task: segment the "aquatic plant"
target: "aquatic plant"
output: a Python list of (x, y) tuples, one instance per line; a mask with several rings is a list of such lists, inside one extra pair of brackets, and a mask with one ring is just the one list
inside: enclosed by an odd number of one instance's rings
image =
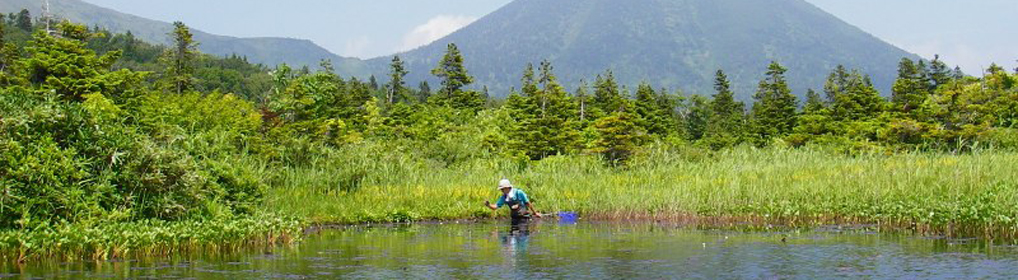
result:
[[(338, 160), (311, 167), (287, 170), (276, 179), (278, 186), (269, 190), (266, 200), (268, 208), (307, 218), (314, 223), (337, 223), (344, 224), (433, 220), (491, 218), (499, 216), (480, 207), (482, 201), (498, 198), (492, 184), (502, 177), (510, 177), (533, 198), (537, 209), (544, 212), (574, 211), (587, 218), (614, 219), (689, 219), (707, 223), (729, 223), (744, 222), (801, 226), (838, 223), (874, 223), (889, 229), (911, 230), (919, 233), (1000, 238), (1018, 236), (1018, 187), (1014, 167), (1018, 162), (1018, 154), (1004, 151), (980, 151), (962, 155), (942, 153), (869, 154), (852, 156), (836, 155), (821, 150), (742, 147), (718, 152), (704, 157), (662, 150), (644, 153), (625, 169), (605, 167), (595, 156), (569, 156), (551, 157), (520, 169), (512, 159), (479, 159), (444, 168), (434, 167), (405, 156), (376, 156), (369, 149), (347, 150), (350, 161)], [(368, 173), (357, 190), (346, 190), (330, 184), (338, 182), (334, 175), (351, 168), (360, 168)], [(358, 157), (376, 159), (361, 163)]]

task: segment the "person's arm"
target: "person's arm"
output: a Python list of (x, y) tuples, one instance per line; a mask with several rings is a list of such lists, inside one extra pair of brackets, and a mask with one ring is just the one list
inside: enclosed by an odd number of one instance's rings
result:
[(497, 200), (496, 204), (491, 204), (490, 201), (485, 201), (485, 206), (493, 211), (497, 210), (504, 205), (504, 195)]
[(488, 208), (494, 211), (498, 209), (498, 207), (497, 206), (490, 203), (490, 201), (485, 201), (485, 203), (484, 205)]
[(528, 202), (526, 205), (530, 213), (533, 213), (534, 216), (541, 219), (542, 215), (534, 209), (533, 204)]
[(525, 193), (521, 191), (519, 194), (521, 200), (529, 212), (530, 213), (532, 213), (535, 217), (540, 218), (543, 216), (535, 210), (532, 203), (529, 198)]

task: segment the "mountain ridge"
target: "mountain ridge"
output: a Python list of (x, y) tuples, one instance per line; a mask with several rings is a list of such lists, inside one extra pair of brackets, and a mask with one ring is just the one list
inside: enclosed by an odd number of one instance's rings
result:
[[(281, 37), (237, 37), (213, 34), (196, 29), (192, 27), (192, 31), (201, 51), (213, 55), (222, 56), (237, 55), (247, 57), (249, 61), (270, 66), (286, 63), (297, 66), (317, 66), (322, 59), (332, 60), (340, 70), (347, 72), (362, 72), (360, 59), (342, 57), (332, 53), (310, 40), (305, 39)], [(55, 17), (93, 26), (98, 26), (116, 33), (125, 33), (129, 31), (136, 37), (150, 43), (168, 45), (172, 42), (168, 34), (173, 30), (173, 24), (121, 12), (78, 0), (50, 0), (50, 11)], [(37, 0), (4, 0), (0, 5), (0, 13), (15, 13), (23, 9), (28, 9), (32, 16), (38, 18), (42, 13), (42, 2)]]
[[(409, 80), (434, 80), (427, 71), (436, 65), (448, 43), (456, 43), (465, 56), (467, 69), (477, 78), (477, 83), (504, 93), (510, 88), (516, 87), (525, 65), (546, 59), (552, 62), (560, 79), (572, 90), (582, 80), (589, 81), (610, 68), (622, 84), (634, 87), (643, 80), (655, 86), (682, 90), (687, 93), (712, 94), (713, 73), (720, 68), (728, 73), (740, 99), (748, 101), (772, 59), (789, 68), (789, 80), (794, 91), (802, 97), (808, 88), (819, 89), (831, 69), (838, 65), (856, 68), (871, 75), (879, 90), (888, 95), (899, 59), (920, 57), (885, 42), (803, 0), (635, 0), (622, 2), (610, 0), (517, 0), (467, 26), (428, 45), (399, 54), (410, 70)], [(366, 60), (370, 70), (376, 74), (382, 73), (391, 56)]]

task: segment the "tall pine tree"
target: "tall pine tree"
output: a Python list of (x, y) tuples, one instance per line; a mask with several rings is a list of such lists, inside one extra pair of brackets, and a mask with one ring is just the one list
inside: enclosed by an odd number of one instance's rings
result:
[(621, 92), (617, 82), (612, 71), (608, 70), (602, 75), (598, 75), (595, 81), (595, 87), (592, 106), (596, 110), (592, 111), (592, 115), (599, 117), (612, 112), (620, 111), (626, 104), (626, 99)]
[(15, 26), (27, 32), (31, 32), (33, 24), (32, 23), (32, 18), (30, 13), (27, 9), (23, 9), (17, 14), (16, 18), (13, 18)]
[(464, 90), (464, 88), (474, 82), (474, 78), (468, 74), (467, 70), (464, 65), (464, 59), (458, 47), (454, 44), (448, 44), (446, 52), (439, 64), (436, 68), (432, 70), (432, 74), (441, 79), (442, 88), (439, 91), (437, 97), (440, 104), (449, 106), (460, 109), (479, 110), (483, 107), (486, 102), (478, 92), (474, 91)]
[(634, 102), (634, 107), (637, 118), (635, 122), (651, 135), (667, 136), (672, 130), (674, 122), (671, 116), (671, 112), (674, 107), (665, 107), (669, 105), (662, 99), (666, 99), (654, 90), (650, 85), (645, 82), (640, 84), (637, 90)]
[(512, 146), (517, 150), (522, 151), (534, 160), (542, 159), (549, 156), (568, 153), (576, 148), (579, 137), (577, 108), (575, 103), (558, 82), (550, 62), (546, 61), (541, 63), (540, 76), (535, 78), (532, 65), (528, 65), (521, 80), (523, 96), (512, 96), (508, 101), (507, 105), (519, 125), (514, 129), (512, 140)]
[(846, 121), (867, 120), (875, 117), (884, 110), (885, 104), (885, 100), (880, 96), (878, 91), (874, 88), (870, 79), (862, 74), (857, 70), (849, 71), (842, 66), (838, 66), (829, 76), (825, 84), (825, 92), (831, 104), (830, 109), (833, 118), (837, 121)]
[(930, 84), (927, 80), (924, 69), (918, 67), (924, 67), (922, 63), (918, 65), (909, 58), (904, 58), (899, 62), (898, 75), (892, 89), (892, 100), (895, 110), (908, 114), (919, 108), (926, 99), (931, 93), (930, 88)]
[(408, 73), (403, 62), (398, 55), (393, 57), (390, 67), (390, 80), (387, 91), (386, 100), (387, 104), (393, 104), (405, 98), (407, 90), (405, 81), (405, 77)]
[(164, 79), (168, 84), (168, 89), (173, 92), (179, 94), (195, 89), (195, 85), (194, 76), (196, 68), (196, 63), (199, 53), (197, 49), (198, 43), (194, 41), (192, 33), (186, 25), (179, 21), (174, 23), (174, 30), (170, 34), (174, 41), (173, 47), (167, 50), (162, 59), (165, 69)]
[(772, 62), (768, 67), (767, 76), (759, 85), (757, 92), (754, 96), (755, 101), (751, 113), (752, 131), (757, 144), (765, 144), (768, 139), (775, 137), (782, 137), (791, 133), (796, 123), (797, 98), (791, 93), (784, 75), (788, 70), (776, 62)]
[(705, 131), (703, 133), (704, 143), (713, 149), (719, 149), (736, 145), (742, 142), (744, 127), (745, 104), (736, 101), (727, 76), (722, 70), (718, 70), (715, 75), (715, 93), (712, 100), (708, 105), (709, 110), (707, 114)]

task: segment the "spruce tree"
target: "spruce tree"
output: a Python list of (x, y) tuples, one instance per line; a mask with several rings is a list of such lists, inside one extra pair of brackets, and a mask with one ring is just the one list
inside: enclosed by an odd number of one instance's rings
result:
[(517, 150), (522, 151), (532, 159), (537, 160), (553, 155), (569, 153), (576, 146), (579, 138), (576, 105), (558, 82), (556, 77), (553, 73), (553, 68), (549, 62), (545, 61), (541, 65), (539, 77), (535, 77), (532, 65), (528, 65), (521, 80), (523, 92), (520, 96), (514, 94), (508, 101), (507, 106), (519, 125), (515, 129), (512, 134), (512, 146)]
[(403, 62), (398, 55), (393, 57), (390, 67), (390, 80), (386, 98), (386, 102), (391, 105), (397, 102), (404, 97), (407, 90), (404, 78), (408, 73)]
[(170, 34), (174, 41), (173, 47), (167, 50), (167, 53), (163, 55), (162, 61), (165, 66), (165, 75), (164, 79), (168, 82), (168, 86), (171, 91), (180, 94), (194, 89), (195, 85), (194, 76), (196, 67), (195, 66), (199, 53), (197, 49), (198, 43), (194, 41), (193, 36), (188, 27), (180, 21), (174, 23), (174, 30)]
[(578, 106), (579, 112), (579, 119), (581, 124), (585, 123), (589, 114), (590, 98), (588, 91), (588, 86), (585, 81), (581, 80), (580, 85), (575, 92), (576, 100)]
[(919, 108), (926, 99), (931, 93), (929, 84), (924, 75), (924, 71), (919, 70), (919, 66), (909, 58), (904, 58), (899, 62), (898, 76), (892, 88), (892, 100), (895, 110), (908, 114)]
[[(743, 128), (745, 109), (745, 105), (741, 102), (736, 101), (727, 76), (722, 70), (718, 70), (715, 75), (715, 88), (716, 92), (709, 104), (706, 104), (706, 112), (705, 127), (702, 137), (707, 145), (713, 149), (719, 149), (736, 145), (742, 141)], [(693, 110), (697, 110), (695, 101)]]
[(33, 27), (31, 13), (26, 9), (22, 9), (17, 15), (15, 19), (15, 26), (27, 32), (31, 32)]
[(442, 87), (438, 92), (441, 97), (447, 100), (451, 99), (455, 93), (460, 91), (466, 86), (474, 82), (474, 78), (468, 74), (464, 66), (464, 59), (458, 48), (455, 44), (448, 44), (446, 52), (436, 68), (432, 70), (432, 74), (440, 78)]
[(796, 120), (797, 98), (791, 93), (784, 75), (787, 70), (776, 62), (772, 62), (769, 66), (766, 74), (767, 78), (760, 82), (757, 92), (754, 96), (755, 102), (751, 111), (752, 132), (759, 144), (764, 144), (766, 140), (775, 137), (782, 137), (788, 135), (795, 126)]
[(865, 76), (856, 70), (850, 72), (839, 66), (829, 77), (825, 85), (825, 91), (831, 100), (830, 110), (833, 118), (837, 121), (853, 121), (870, 119), (876, 116), (884, 110), (885, 102), (878, 92), (873, 86), (869, 78)]
[(808, 115), (817, 114), (826, 108), (825, 103), (820, 95), (813, 89), (809, 89), (806, 96), (806, 101), (803, 108), (803, 115)]
[(708, 128), (709, 119), (712, 118), (712, 102), (705, 97), (700, 95), (692, 95), (689, 101), (688, 110), (685, 115), (686, 134), (689, 140), (694, 141), (702, 140), (707, 136), (706, 132)]
[(634, 102), (635, 115), (637, 116), (636, 123), (649, 133), (653, 135), (666, 136), (669, 132), (672, 124), (670, 108), (664, 108), (667, 104), (661, 101), (663, 98), (648, 84), (645, 82), (640, 84), (637, 90)]
[(421, 81), (418, 86), (417, 97), (418, 102), (422, 103), (426, 103), (429, 99), (431, 96), (431, 89), (429, 83), (426, 81)]
[(827, 103), (834, 103), (837, 98), (837, 96), (846, 94), (847, 89), (851, 76), (847, 68), (842, 65), (838, 65), (829, 75), (824, 85), (824, 91)]
[(602, 115), (621, 110), (626, 104), (626, 100), (621, 92), (617, 82), (612, 71), (608, 70), (602, 75), (598, 75), (595, 81), (595, 88), (592, 105), (598, 111), (594, 112), (599, 115)]
[(939, 55), (935, 55), (933, 60), (930, 63), (928, 73), (929, 77), (928, 78), (932, 83), (931, 87), (931, 91), (939, 87), (948, 83), (951, 79), (953, 75), (951, 69), (941, 60)]
[(482, 109), (486, 101), (481, 94), (475, 91), (467, 90), (463, 89), (474, 82), (474, 78), (469, 75), (464, 65), (464, 59), (458, 48), (454, 43), (447, 46), (447, 51), (437, 67), (431, 73), (442, 80), (442, 87), (438, 94), (438, 102), (443, 105), (447, 105), (459, 109), (464, 109), (476, 111)]
[(597, 135), (594, 141), (591, 145), (591, 152), (601, 155), (604, 160), (609, 164), (615, 166), (619, 166), (624, 165), (647, 137), (645, 131), (639, 126), (635, 124), (635, 115), (622, 108), (620, 110), (612, 112), (606, 116), (599, 119), (594, 123), (593, 127)]

